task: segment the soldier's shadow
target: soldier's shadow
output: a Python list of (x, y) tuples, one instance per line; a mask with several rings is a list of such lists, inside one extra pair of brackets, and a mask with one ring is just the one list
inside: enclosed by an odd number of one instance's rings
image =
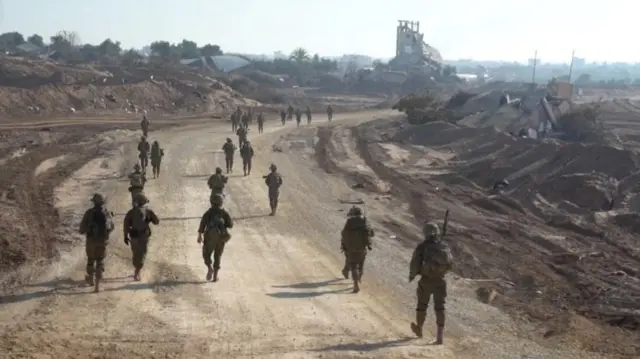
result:
[(330, 351), (372, 351), (384, 348), (394, 347), (398, 347), (413, 340), (415, 338), (407, 337), (393, 340), (387, 340), (371, 343), (352, 343), (340, 344), (312, 350), (317, 352)]
[(183, 178), (205, 178), (211, 176), (211, 174), (190, 174), (186, 175), (182, 175)]
[[(344, 288), (332, 290), (312, 291), (302, 291), (298, 292), (294, 291), (286, 291), (271, 293), (267, 293), (267, 295), (274, 298), (283, 299), (310, 298), (316, 297), (329, 294), (341, 294), (350, 293), (352, 289), (350, 288)], [(274, 288), (309, 289), (314, 289), (326, 287), (341, 284), (342, 281), (339, 277), (334, 279), (315, 282), (305, 282), (286, 285), (277, 285), (271, 286)]]
[(133, 291), (146, 290), (152, 290), (164, 287), (175, 287), (183, 285), (193, 284), (197, 285), (207, 283), (206, 281), (202, 280), (197, 281), (193, 280), (183, 281), (169, 280), (164, 281), (152, 282), (137, 282), (131, 283), (121, 286), (112, 288), (108, 288), (103, 291), (107, 292), (129, 290)]
[(248, 215), (244, 216), (236, 217), (233, 218), (234, 221), (239, 221), (257, 218), (268, 217), (269, 217), (269, 213), (266, 213), (264, 214)]

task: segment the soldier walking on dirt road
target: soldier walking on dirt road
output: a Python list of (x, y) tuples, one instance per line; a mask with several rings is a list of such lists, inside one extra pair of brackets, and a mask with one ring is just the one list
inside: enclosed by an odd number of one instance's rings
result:
[(150, 149), (151, 149), (149, 144), (147, 141), (146, 136), (142, 136), (137, 148), (138, 148), (139, 154), (140, 165), (146, 170), (146, 169), (148, 165), (148, 160)]
[(252, 166), (252, 159), (255, 153), (253, 148), (250, 142), (246, 141), (242, 147), (240, 149), (240, 154), (242, 158), (243, 164), (244, 177), (245, 176), (250, 175), (251, 170)]
[(281, 110), (280, 114), (281, 120), (283, 127), (286, 123), (286, 119), (287, 113), (286, 114), (285, 110)]
[(136, 163), (134, 166), (134, 171), (129, 175), (130, 185), (129, 190), (131, 194), (132, 202), (132, 207), (135, 203), (135, 199), (137, 195), (142, 193), (147, 180), (145, 173), (141, 169), (140, 164)]
[(104, 262), (106, 255), (106, 248), (108, 244), (110, 234), (114, 228), (112, 213), (108, 211), (105, 205), (106, 201), (103, 195), (97, 193), (92, 196), (93, 207), (85, 212), (81, 221), (79, 228), (79, 233), (86, 236), (86, 250), (87, 262), (85, 280), (90, 286), (94, 286), (94, 292), (100, 292), (100, 283), (103, 277), (104, 269)]
[(261, 111), (258, 115), (257, 117), (258, 133), (263, 133), (264, 120), (265, 120), (263, 112)]
[(228, 177), (223, 175), (221, 167), (216, 167), (215, 174), (211, 175), (207, 183), (211, 190), (211, 194), (210, 198), (217, 194), (224, 196), (223, 192), (227, 182), (228, 182)]
[(307, 122), (308, 126), (310, 124), (312, 120), (312, 116), (311, 111), (309, 106), (307, 106), (305, 111), (307, 119)]
[(410, 265), (409, 283), (418, 275), (422, 276), (418, 282), (417, 293), (416, 322), (411, 324), (411, 329), (416, 336), (421, 338), (423, 334), (423, 326), (426, 319), (426, 313), (431, 295), (433, 297), (437, 328), (437, 338), (434, 344), (442, 344), (445, 321), (445, 301), (447, 294), (447, 285), (444, 275), (452, 268), (453, 262), (453, 258), (449, 247), (441, 241), (440, 231), (438, 225), (434, 223), (425, 223), (423, 230), (425, 240), (419, 244), (413, 253)]
[(298, 127), (301, 123), (302, 113), (300, 109), (296, 109), (295, 111), (296, 123)]
[(147, 198), (144, 194), (138, 194), (135, 199), (135, 203), (132, 209), (127, 212), (125, 216), (123, 225), (124, 243), (131, 246), (132, 254), (132, 262), (135, 269), (134, 276), (134, 281), (140, 281), (140, 273), (143, 267), (148, 249), (148, 243), (152, 233), (149, 223), (159, 225), (159, 219), (155, 213), (146, 206), (149, 202)]
[(245, 141), (247, 141), (248, 132), (248, 128), (242, 125), (241, 124), (236, 132), (236, 133), (238, 137), (238, 140), (240, 148), (243, 146)]
[(142, 120), (141, 121), (141, 129), (143, 133), (143, 136), (147, 136), (148, 134), (149, 126), (150, 122), (147, 118), (146, 115), (144, 115)]
[[(224, 200), (223, 196), (216, 194), (210, 198), (211, 208), (205, 212), (201, 219), (200, 225), (198, 231), (198, 237), (197, 242), (202, 244), (202, 251), (204, 262), (207, 268), (206, 280), (211, 280), (215, 282), (218, 280), (218, 272), (220, 268), (221, 257), (225, 246), (231, 237), (228, 230), (233, 227), (233, 222), (228, 212), (222, 208)], [(214, 258), (212, 267), (212, 253)]]
[(160, 173), (160, 167), (162, 159), (164, 155), (164, 150), (160, 148), (159, 143), (158, 141), (154, 141), (151, 147), (151, 161), (153, 176), (154, 179), (159, 177)]
[(227, 174), (231, 173), (233, 169), (234, 155), (236, 150), (236, 146), (232, 143), (232, 139), (231, 138), (227, 138), (225, 143), (222, 148), (223, 151), (225, 155), (226, 172)]
[(290, 104), (289, 107), (287, 109), (287, 119), (290, 120), (293, 118), (294, 113), (294, 109)]
[(238, 128), (238, 126), (240, 122), (240, 118), (239, 109), (238, 109), (231, 114), (231, 118), (232, 132), (236, 132)]
[(277, 168), (275, 164), (271, 164), (270, 167), (271, 173), (262, 177), (265, 179), (265, 183), (268, 187), (268, 193), (271, 211), (270, 216), (275, 216), (278, 204), (279, 190), (283, 183), (281, 175), (277, 172)]
[(341, 249), (345, 254), (348, 267), (343, 270), (343, 274), (347, 279), (348, 275), (348, 270), (350, 270), (354, 284), (353, 293), (358, 293), (360, 290), (359, 284), (361, 283), (367, 251), (372, 249), (371, 238), (375, 235), (362, 211), (359, 207), (353, 206), (348, 213), (348, 218), (341, 233)]
[(328, 104), (326, 112), (327, 110), (328, 121), (330, 122), (332, 121), (333, 113), (333, 109), (330, 104), (329, 106)]

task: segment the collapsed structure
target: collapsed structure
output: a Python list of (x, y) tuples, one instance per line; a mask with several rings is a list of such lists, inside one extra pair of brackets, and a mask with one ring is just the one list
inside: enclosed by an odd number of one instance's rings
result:
[(394, 59), (390, 63), (391, 68), (395, 70), (402, 70), (410, 72), (423, 72), (440, 71), (443, 64), (443, 58), (438, 50), (424, 42), (424, 34), (419, 32), (420, 26), (420, 22), (409, 21), (405, 20), (399, 20), (398, 23), (396, 37), (396, 54)]

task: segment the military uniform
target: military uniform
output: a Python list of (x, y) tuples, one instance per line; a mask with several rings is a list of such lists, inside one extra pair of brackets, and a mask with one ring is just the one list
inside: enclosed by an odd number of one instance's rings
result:
[(132, 263), (135, 269), (134, 276), (134, 280), (139, 281), (141, 269), (143, 268), (148, 248), (149, 239), (151, 236), (151, 229), (148, 223), (159, 224), (159, 219), (155, 213), (150, 209), (146, 207), (148, 200), (142, 193), (135, 197), (135, 203), (134, 207), (126, 213), (124, 220), (123, 227), (124, 241), (126, 245), (130, 245), (132, 252)]
[(280, 113), (280, 114), (282, 125), (285, 125), (286, 121), (286, 117), (287, 115), (285, 111), (283, 109)]
[(311, 111), (309, 107), (307, 107), (306, 111), (307, 123), (309, 124), (311, 123), (312, 117)]
[(423, 325), (426, 319), (426, 313), (431, 295), (433, 297), (437, 328), (437, 337), (436, 344), (442, 344), (445, 321), (445, 301), (447, 294), (447, 285), (444, 276), (452, 267), (453, 260), (450, 249), (445, 243), (441, 242), (439, 230), (437, 224), (431, 223), (426, 223), (423, 229), (425, 240), (419, 244), (414, 251), (410, 265), (409, 281), (413, 280), (419, 274), (421, 277), (418, 283), (417, 291), (416, 322), (411, 324), (411, 329), (417, 337), (422, 337), (422, 331)]
[(297, 126), (299, 126), (301, 121), (302, 115), (302, 113), (298, 108), (295, 112)]
[(360, 289), (359, 286), (363, 275), (364, 263), (366, 258), (367, 250), (371, 250), (371, 239), (374, 235), (374, 231), (370, 226), (367, 220), (364, 216), (360, 208), (354, 206), (349, 212), (347, 221), (341, 233), (341, 247), (345, 254), (346, 260), (346, 272), (343, 268), (343, 274), (347, 273), (350, 269), (354, 285), (353, 293), (358, 293)]
[(258, 133), (263, 133), (264, 120), (264, 116), (262, 112), (260, 112), (257, 118), (258, 129)]
[(275, 215), (277, 210), (279, 195), (279, 189), (283, 183), (281, 175), (277, 172), (277, 168), (275, 164), (271, 164), (270, 167), (271, 173), (265, 176), (264, 175), (266, 185), (268, 186), (268, 193), (271, 211), (270, 215)]
[(236, 132), (236, 135), (237, 133), (240, 148), (242, 148), (244, 144), (247, 140), (248, 130), (246, 127), (242, 126), (241, 127), (240, 126)]
[(218, 167), (216, 169), (216, 173), (211, 176), (208, 180), (207, 184), (211, 190), (211, 199), (215, 194), (219, 194), (223, 195), (224, 189), (228, 180), (228, 178), (222, 174), (222, 169)]
[(154, 178), (155, 178), (159, 177), (160, 171), (160, 166), (162, 159), (164, 155), (164, 150), (160, 148), (158, 141), (154, 141), (154, 142), (151, 148), (151, 162), (153, 174)]
[(150, 150), (150, 146), (148, 142), (147, 143), (146, 138), (144, 135), (138, 145), (139, 157), (141, 167), (146, 169), (148, 165), (148, 159)]
[[(202, 243), (202, 254), (207, 270), (206, 280), (218, 281), (218, 272), (220, 268), (221, 258), (226, 244), (231, 237), (227, 230), (233, 227), (233, 222), (228, 212), (222, 208), (223, 198), (221, 195), (215, 195), (211, 197), (211, 208), (205, 212), (201, 219), (200, 225), (198, 231), (198, 243)], [(212, 254), (213, 256), (213, 264), (212, 261)]]
[(252, 158), (254, 155), (254, 151), (249, 141), (246, 141), (242, 147), (240, 149), (240, 154), (242, 158), (244, 175), (250, 175), (252, 164)]
[(132, 207), (135, 206), (135, 198), (139, 195), (143, 193), (144, 186), (147, 180), (144, 172), (141, 172), (141, 168), (139, 164), (134, 164), (134, 172), (129, 175), (130, 183), (129, 192), (130, 190), (132, 201)]
[(333, 114), (333, 110), (331, 106), (329, 106), (331, 105), (327, 106), (327, 112), (328, 120), (331, 121), (332, 119)]
[(106, 250), (108, 243), (110, 234), (114, 228), (112, 216), (105, 206), (105, 197), (99, 194), (94, 194), (92, 200), (94, 207), (86, 211), (83, 216), (79, 228), (79, 233), (86, 236), (86, 252), (87, 262), (85, 279), (89, 285), (95, 286), (94, 291), (97, 292), (100, 290), (100, 284), (104, 271), (104, 262), (106, 255)]
[(141, 122), (141, 129), (143, 133), (144, 136), (147, 136), (148, 134), (149, 125), (149, 121), (145, 116)]
[(236, 146), (233, 144), (231, 139), (227, 137), (227, 142), (223, 145), (222, 149), (225, 155), (226, 173), (228, 173), (232, 172), (234, 159), (234, 154), (236, 150)]

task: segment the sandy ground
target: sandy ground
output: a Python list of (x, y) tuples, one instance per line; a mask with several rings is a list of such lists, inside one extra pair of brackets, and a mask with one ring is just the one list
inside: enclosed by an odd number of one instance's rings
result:
[[(338, 236), (345, 219), (345, 206), (338, 199), (360, 197), (342, 177), (334, 177), (316, 166), (317, 152), (322, 150), (322, 139), (313, 128), (281, 127), (272, 119), (263, 135), (250, 137), (257, 151), (251, 177), (238, 176), (240, 162), (236, 159), (236, 174), (230, 178), (226, 207), (237, 222), (225, 251), (219, 283), (204, 282), (205, 269), (195, 237), (200, 217), (208, 207), (207, 177), (224, 161), (219, 149), (231, 130), (226, 125), (195, 126), (152, 133), (151, 140), (159, 139), (166, 152), (161, 178), (149, 182), (145, 191), (161, 221), (154, 233), (141, 283), (131, 281), (130, 250), (122, 242), (120, 222), (131, 201), (123, 175), (136, 158), (128, 145), (112, 155), (92, 160), (55, 191), (56, 204), (65, 225), (60, 230), (79, 241), (54, 262), (39, 268), (44, 274), (32, 282), (2, 294), (0, 302), (0, 353), (7, 358), (407, 358), (585, 358), (596, 357), (528, 339), (537, 328), (514, 323), (505, 313), (475, 300), (476, 283), (453, 275), (450, 281), (446, 346), (432, 346), (433, 313), (429, 311), (425, 340), (412, 339), (408, 323), (413, 319), (415, 284), (407, 284), (407, 266), (412, 249), (381, 224), (392, 219), (407, 231), (413, 230), (405, 208), (397, 207), (391, 214), (383, 199), (366, 207), (378, 231), (376, 247), (369, 257), (361, 294), (350, 294), (350, 282), (339, 277), (342, 264)], [(83, 284), (84, 258), (81, 241), (73, 232), (93, 190), (107, 193), (110, 209), (117, 214), (117, 225), (109, 250), (104, 292), (95, 294)], [(268, 217), (267, 190), (261, 177), (271, 162), (276, 163), (285, 180), (278, 216)], [(361, 112), (337, 117), (337, 122), (354, 123), (370, 120), (389, 112)], [(341, 164), (367, 169), (346, 143)]]

